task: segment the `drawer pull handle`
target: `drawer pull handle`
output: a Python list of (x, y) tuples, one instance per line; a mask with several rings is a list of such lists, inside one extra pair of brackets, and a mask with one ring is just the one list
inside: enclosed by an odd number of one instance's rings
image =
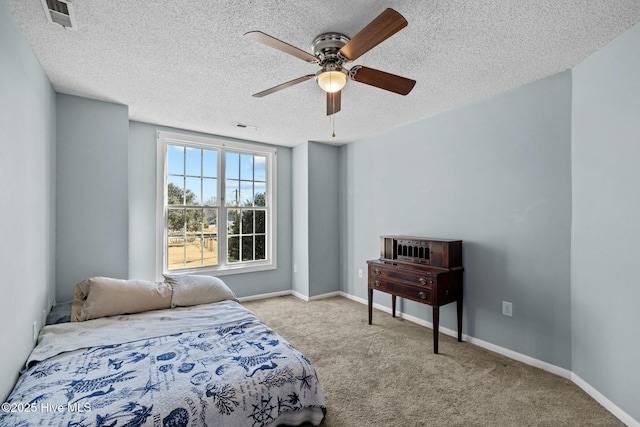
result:
[(375, 286), (378, 287), (381, 285), (381, 282), (377, 280), (375, 280), (374, 283)]
[(422, 278), (419, 278), (418, 280), (420, 284), (425, 285), (427, 283), (426, 279)]
[(380, 274), (380, 270), (376, 268), (374, 271), (374, 274), (377, 276), (381, 275)]
[(427, 299), (427, 295), (426, 293), (421, 291), (421, 292), (418, 293), (418, 296), (422, 299), (424, 300)]

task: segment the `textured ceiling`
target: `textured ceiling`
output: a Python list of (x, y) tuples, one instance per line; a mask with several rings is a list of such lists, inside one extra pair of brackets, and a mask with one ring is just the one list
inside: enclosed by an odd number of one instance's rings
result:
[[(57, 92), (126, 104), (133, 120), (292, 147), (309, 140), (340, 144), (353, 141), (466, 104), (482, 99), (570, 68), (640, 21), (640, 0), (489, 0), (479, 1), (457, 0), (351, 0), (296, 1), (284, 0), (195, 0), (169, 1), (147, 0), (74, 1), (77, 32), (48, 23), (40, 0), (5, 0)], [(309, 52), (312, 39), (322, 32), (337, 31), (352, 37), (387, 7), (397, 9), (410, 25), (349, 65), (359, 64), (418, 80), (414, 90), (405, 97), (352, 81), (342, 91), (342, 111), (335, 115), (335, 138), (331, 137), (332, 126), (325, 112), (325, 96), (313, 79), (263, 98), (252, 98), (252, 94), (317, 70), (317, 66), (244, 38), (243, 33), (257, 29)], [(257, 126), (257, 130), (236, 128), (236, 122)]]

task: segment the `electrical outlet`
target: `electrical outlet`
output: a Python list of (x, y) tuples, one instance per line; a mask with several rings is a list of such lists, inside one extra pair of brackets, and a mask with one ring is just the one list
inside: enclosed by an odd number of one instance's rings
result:
[(363, 278), (363, 271), (362, 269), (358, 269), (358, 276), (359, 278)]
[(297, 273), (297, 266), (295, 263), (293, 266), (293, 272), (296, 273)]
[(502, 314), (506, 316), (512, 317), (512, 304), (511, 302), (503, 301), (502, 304)]

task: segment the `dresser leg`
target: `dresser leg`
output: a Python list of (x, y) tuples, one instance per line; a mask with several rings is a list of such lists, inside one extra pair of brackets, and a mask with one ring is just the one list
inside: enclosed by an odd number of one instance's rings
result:
[(459, 298), (457, 301), (457, 311), (458, 333), (458, 341), (461, 342), (462, 340), (462, 329), (463, 303), (462, 295), (461, 294)]
[(435, 306), (432, 307), (433, 311), (433, 335), (434, 353), (438, 355), (438, 346), (439, 324), (439, 307)]
[(368, 322), (370, 326), (372, 323), (372, 304), (373, 294), (373, 290), (374, 289), (370, 288), (368, 290)]
[(392, 295), (392, 317), (396, 318), (396, 295)]

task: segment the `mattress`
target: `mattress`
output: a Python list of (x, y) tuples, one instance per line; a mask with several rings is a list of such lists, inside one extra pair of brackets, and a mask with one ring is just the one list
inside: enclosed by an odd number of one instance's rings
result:
[(0, 414), (0, 425), (9, 427), (34, 425), (51, 426), (254, 426), (297, 425), (302, 423), (321, 424), (326, 409), (325, 400), (312, 362), (267, 326), (251, 312), (236, 301), (226, 300), (216, 303), (95, 319), (84, 322), (54, 323), (44, 327), (23, 371)]

